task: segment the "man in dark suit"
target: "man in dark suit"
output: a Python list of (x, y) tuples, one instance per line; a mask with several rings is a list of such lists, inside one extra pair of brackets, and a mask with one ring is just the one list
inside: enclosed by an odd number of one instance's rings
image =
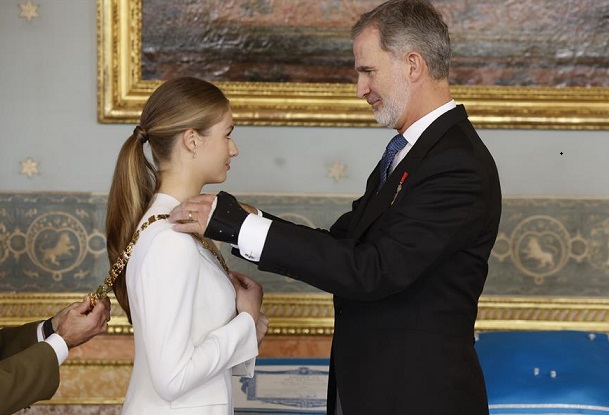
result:
[(80, 345), (96, 335), (107, 331), (107, 323), (110, 319), (110, 300), (99, 301), (92, 310), (87, 297), (80, 303), (74, 303), (63, 309), (55, 316), (43, 322), (34, 322), (18, 327), (0, 328), (0, 415), (11, 414), (39, 400), (50, 399), (59, 387), (59, 366), (68, 358), (68, 349)]
[(190, 223), (175, 226), (177, 230), (205, 232), (208, 237), (237, 245), (241, 256), (258, 263), (258, 269), (292, 277), (334, 294), (335, 320), (328, 390), (328, 415), (476, 415), (489, 414), (484, 379), (474, 347), (474, 328), (478, 302), (486, 279), (490, 252), (496, 239), (501, 209), (500, 185), (494, 160), (470, 123), (464, 108), (451, 99), (448, 76), (451, 51), (448, 30), (440, 15), (428, 2), (420, 0), (391, 0), (363, 15), (353, 28), (355, 68), (358, 73), (357, 94), (371, 105), (378, 122), (400, 133), (389, 144), (385, 156), (368, 177), (365, 194), (326, 232), (283, 221), (264, 213), (264, 217), (246, 213), (231, 195), (221, 192), (216, 196), (202, 195), (187, 201), (173, 211), (170, 220), (195, 219)]

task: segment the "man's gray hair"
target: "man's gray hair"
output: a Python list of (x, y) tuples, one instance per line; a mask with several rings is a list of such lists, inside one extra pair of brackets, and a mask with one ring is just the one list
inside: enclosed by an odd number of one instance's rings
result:
[(447, 26), (444, 21), (441, 14), (427, 0), (390, 0), (363, 14), (352, 29), (352, 38), (357, 37), (365, 28), (374, 27), (378, 29), (380, 33), (381, 48), (399, 58), (405, 53), (415, 51), (419, 53), (427, 63), (431, 77), (437, 80), (448, 78), (450, 65), (451, 53), (450, 39)]

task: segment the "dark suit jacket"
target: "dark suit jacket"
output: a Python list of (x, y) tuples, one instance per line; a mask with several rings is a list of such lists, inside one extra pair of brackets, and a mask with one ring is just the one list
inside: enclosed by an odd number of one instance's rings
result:
[(37, 342), (37, 334), (36, 329), (39, 322), (33, 322), (20, 327), (0, 329), (0, 415), (11, 414), (37, 401), (51, 398), (58, 388), (59, 384), (59, 367), (56, 353), (48, 343), (42, 342)]
[[(477, 305), (487, 274), (487, 261), (496, 238), (501, 209), (500, 185), (494, 160), (468, 120), (464, 108), (459, 106), (440, 117), (427, 128), (378, 193), (376, 189), (379, 181), (378, 166), (369, 177), (365, 194), (353, 203), (352, 210), (340, 217), (328, 232), (280, 221), (272, 221), (259, 264), (259, 269), (292, 277), (334, 294), (335, 320), (328, 399), (328, 413), (333, 415), (337, 387), (345, 415), (476, 415), (488, 413), (484, 380), (474, 348), (474, 324), (477, 314)], [(404, 172), (409, 172), (403, 188), (392, 201)]]

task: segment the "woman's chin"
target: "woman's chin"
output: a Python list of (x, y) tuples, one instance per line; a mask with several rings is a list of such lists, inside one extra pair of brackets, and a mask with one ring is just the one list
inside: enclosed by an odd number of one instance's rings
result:
[(214, 179), (207, 182), (206, 184), (220, 184), (225, 182), (227, 178), (227, 177), (226, 173), (223, 177), (218, 177)]

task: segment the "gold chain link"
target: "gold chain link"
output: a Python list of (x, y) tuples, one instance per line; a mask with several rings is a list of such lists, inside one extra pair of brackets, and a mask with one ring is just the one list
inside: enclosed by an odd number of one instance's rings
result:
[[(89, 293), (88, 297), (92, 308), (96, 305), (97, 301), (106, 298), (112, 287), (116, 279), (124, 269), (132, 253), (135, 244), (139, 238), (140, 233), (146, 229), (156, 221), (169, 218), (169, 214), (162, 214), (149, 217), (134, 234), (131, 240), (123, 252), (119, 256), (116, 261), (109, 270), (108, 274), (104, 280), (104, 283), (99, 286), (96, 291)], [(197, 234), (191, 234), (195, 240), (196, 240), (216, 258), (224, 270), (228, 275), (229, 269), (222, 254), (212, 247), (213, 243)]]

